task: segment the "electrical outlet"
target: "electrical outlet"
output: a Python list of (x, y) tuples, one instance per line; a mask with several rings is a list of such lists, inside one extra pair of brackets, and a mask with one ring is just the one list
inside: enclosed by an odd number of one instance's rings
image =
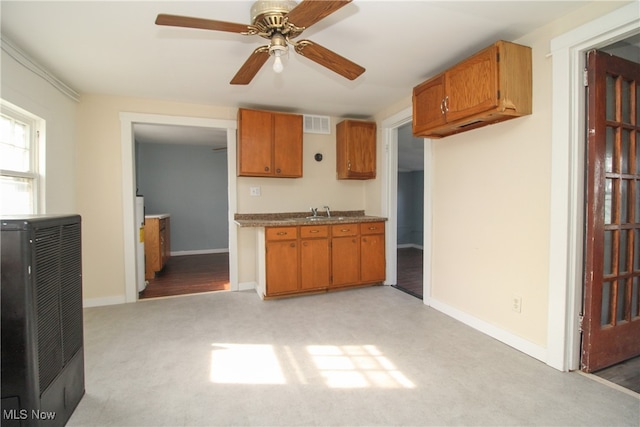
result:
[(513, 296), (512, 299), (512, 311), (517, 313), (521, 313), (522, 307), (522, 298), (518, 296)]
[(250, 187), (250, 196), (261, 196), (261, 187)]

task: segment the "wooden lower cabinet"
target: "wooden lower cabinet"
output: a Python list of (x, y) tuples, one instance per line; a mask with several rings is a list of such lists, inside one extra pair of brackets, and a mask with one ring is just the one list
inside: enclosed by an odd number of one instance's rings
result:
[(299, 265), (298, 246), (297, 241), (272, 241), (266, 243), (266, 257), (267, 293), (271, 295), (294, 292), (298, 290), (298, 277)]
[(304, 291), (327, 288), (330, 282), (330, 250), (329, 227), (325, 225), (313, 225), (309, 226), (301, 226), (299, 230), (301, 242), (300, 249), (300, 290)]
[(266, 280), (267, 286), (266, 291), (268, 295), (275, 295), (294, 292), (298, 290), (299, 276), (299, 265), (298, 232), (297, 227), (279, 227), (275, 228), (266, 228)]
[[(288, 227), (269, 227), (265, 229), (266, 296), (281, 296), (355, 286), (385, 281), (384, 222), (371, 223)], [(364, 233), (361, 237), (361, 229)]]
[(145, 217), (144, 232), (145, 254), (145, 279), (150, 279), (154, 278), (156, 273), (162, 270), (170, 257), (170, 216), (163, 216)]
[(384, 281), (386, 277), (385, 244), (384, 223), (378, 222), (376, 223), (364, 223), (360, 224), (360, 254), (361, 276), (360, 280), (364, 283)]
[(357, 284), (360, 282), (360, 259), (359, 228), (359, 224), (341, 224), (332, 226), (332, 276), (331, 287), (339, 287)]

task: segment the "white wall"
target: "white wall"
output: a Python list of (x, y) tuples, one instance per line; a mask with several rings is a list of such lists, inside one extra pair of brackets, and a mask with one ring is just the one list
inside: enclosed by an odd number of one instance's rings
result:
[(76, 146), (75, 131), (76, 115), (78, 104), (39, 75), (31, 71), (11, 56), (3, 49), (1, 53), (1, 98), (37, 116), (46, 121), (45, 150), (46, 161), (44, 183), (46, 197), (40, 213), (61, 214), (76, 213)]

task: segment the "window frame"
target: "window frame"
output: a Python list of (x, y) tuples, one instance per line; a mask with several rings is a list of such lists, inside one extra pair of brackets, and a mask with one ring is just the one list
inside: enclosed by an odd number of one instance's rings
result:
[(14, 178), (26, 179), (31, 181), (31, 203), (32, 207), (31, 212), (26, 212), (23, 214), (36, 214), (44, 212), (44, 143), (44, 120), (33, 114), (0, 98), (0, 113), (12, 120), (28, 126), (29, 152), (29, 171), (25, 172), (16, 170), (6, 169), (0, 169), (0, 176)]

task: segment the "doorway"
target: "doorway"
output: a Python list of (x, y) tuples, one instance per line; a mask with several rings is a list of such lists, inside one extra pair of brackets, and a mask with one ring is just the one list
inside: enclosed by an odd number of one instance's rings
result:
[(424, 212), (424, 139), (412, 137), (412, 123), (407, 123), (397, 128), (397, 164), (397, 275), (396, 288), (418, 298), (423, 299)]
[[(125, 302), (134, 302), (138, 300), (137, 274), (139, 261), (136, 256), (136, 243), (139, 236), (139, 229), (136, 225), (135, 214), (135, 147), (133, 133), (133, 127), (135, 123), (143, 123), (169, 125), (206, 127), (226, 130), (227, 142), (228, 204), (228, 223), (232, 225), (234, 216), (237, 210), (236, 183), (236, 138), (237, 122), (233, 120), (226, 120), (138, 113), (120, 112), (122, 155), (123, 233), (125, 286)], [(229, 290), (238, 291), (238, 270), (237, 247), (238, 235), (237, 228), (230, 226), (228, 234), (229, 238)]]
[[(411, 135), (412, 109), (411, 106), (382, 121), (381, 126), (383, 142), (382, 159), (383, 166), (381, 173), (382, 189), (382, 214), (388, 218), (386, 234), (387, 274), (385, 284), (394, 286), (398, 284), (398, 210), (398, 177), (399, 157), (398, 143), (400, 129), (405, 126), (404, 131)], [(419, 138), (423, 151), (423, 175), (422, 196), (423, 202), (422, 235), (422, 266), (421, 271), (422, 281), (420, 285), (422, 290), (422, 300), (425, 305), (430, 305), (430, 295), (431, 235), (431, 176), (430, 172), (431, 158), (431, 140)]]
[(640, 244), (640, 140), (640, 112), (637, 108), (640, 95), (638, 88), (640, 84), (640, 47), (627, 42), (632, 62), (597, 49), (587, 53), (588, 87), (588, 118), (586, 180), (585, 273), (581, 369), (586, 372), (593, 372), (640, 355)]
[[(144, 209), (151, 227), (156, 217), (163, 217), (164, 235), (162, 239), (156, 238), (151, 229), (145, 229), (145, 288), (139, 292), (139, 298), (144, 299), (225, 290), (229, 290), (229, 247), (227, 148), (226, 130), (206, 127), (183, 126), (136, 123), (133, 127), (135, 148), (136, 192), (144, 201)], [(170, 254), (162, 266), (157, 263), (160, 240), (167, 248), (163, 251)]]

